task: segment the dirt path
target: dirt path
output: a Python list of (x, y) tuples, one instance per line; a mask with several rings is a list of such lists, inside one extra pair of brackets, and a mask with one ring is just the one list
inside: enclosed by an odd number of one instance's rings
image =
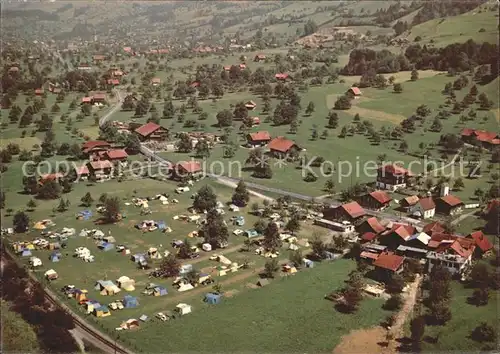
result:
[(333, 349), (333, 354), (381, 353), (397, 353), (399, 343), (392, 339), (387, 345), (387, 337), (388, 333), (392, 334), (393, 339), (404, 337), (404, 324), (409, 318), (417, 300), (418, 291), (421, 285), (422, 277), (417, 275), (415, 281), (410, 285), (409, 290), (406, 294), (404, 303), (402, 308), (397, 314), (394, 324), (389, 331), (379, 326), (367, 329), (356, 330), (343, 337), (339, 345)]

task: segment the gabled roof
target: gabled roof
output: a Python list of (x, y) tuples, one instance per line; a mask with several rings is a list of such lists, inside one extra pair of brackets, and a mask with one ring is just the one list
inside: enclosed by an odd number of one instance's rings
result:
[(83, 102), (81, 103), (91, 103), (92, 99), (92, 97), (83, 97), (81, 101)]
[(275, 73), (275, 78), (278, 79), (287, 79), (289, 76), (289, 74), (285, 73), (277, 73), (276, 75)]
[(373, 264), (374, 266), (393, 271), (397, 271), (402, 265), (404, 261), (404, 257), (390, 253), (381, 253), (378, 257)]
[(435, 209), (436, 206), (432, 198), (430, 197), (426, 197), (428, 198), (423, 198), (419, 200), (419, 203), (422, 209), (422, 210), (426, 211), (430, 210)]
[(144, 137), (145, 137), (151, 134), (157, 130), (161, 128), (161, 126), (153, 122), (149, 122), (139, 127), (134, 131), (137, 133)]
[(64, 174), (60, 173), (54, 173), (50, 174), (40, 175), (39, 183), (43, 184), (43, 183), (56, 180), (64, 177)]
[(366, 214), (365, 210), (356, 202), (354, 201), (349, 203), (341, 205), (337, 208), (340, 208), (344, 210), (351, 218), (355, 218), (360, 217), (366, 215)]
[(428, 245), (431, 239), (431, 236), (430, 236), (424, 232), (419, 232), (421, 233), (417, 233), (411, 236), (407, 240), (407, 242), (415, 239), (421, 242), (422, 244), (427, 245)]
[(413, 235), (416, 229), (413, 226), (409, 225), (394, 223), (391, 229), (385, 232), (384, 235), (395, 234), (402, 238), (404, 240), (405, 240), (409, 239), (411, 235)]
[(106, 94), (104, 93), (96, 93), (92, 96), (94, 100), (105, 100), (106, 98)]
[(356, 95), (361, 95), (361, 91), (358, 87), (352, 86), (354, 87), (350, 87), (349, 90), (353, 92)]
[(406, 169), (402, 167), (393, 164), (389, 164), (387, 165), (381, 166), (378, 170), (385, 172), (385, 174), (398, 175), (406, 175), (411, 176), (412, 174)]
[(494, 247), (493, 246), (489, 240), (482, 232), (483, 231), (476, 231), (472, 233), (467, 236), (470, 237), (474, 240), (476, 245), (482, 252), (486, 252), (492, 249)]
[(370, 196), (381, 204), (385, 204), (391, 201), (392, 199), (386, 192), (379, 190), (378, 190), (370, 193), (369, 194)]
[(419, 199), (420, 198), (416, 195), (411, 195), (413, 196), (409, 196), (403, 199), (402, 198), (402, 203), (404, 200), (408, 206), (412, 206), (418, 203)]
[(79, 175), (84, 175), (89, 174), (89, 171), (87, 166), (86, 165), (82, 165), (84, 166), (81, 166), (77, 168), (76, 169), (76, 174)]
[(424, 232), (430, 235), (433, 233), (441, 233), (445, 231), (444, 227), (438, 222), (436, 221), (434, 222), (433, 222), (424, 226), (423, 231)]
[(97, 147), (109, 147), (110, 145), (111, 144), (105, 141), (100, 141), (96, 140), (98, 141), (88, 141), (83, 144), (82, 147), (83, 150), (88, 150)]
[(128, 156), (127, 152), (123, 149), (113, 149), (115, 150), (110, 150), (105, 153), (109, 159), (114, 159), (127, 158)]
[(161, 83), (161, 79), (157, 77), (155, 77), (151, 79), (151, 83)]
[(366, 223), (371, 227), (374, 232), (379, 233), (383, 232), (385, 229), (385, 227), (381, 224), (380, 223), (376, 217), (371, 217), (366, 220)]
[(295, 145), (296, 145), (294, 141), (286, 139), (287, 138), (281, 137), (277, 137), (270, 141), (269, 145), (268, 143), (268, 149), (273, 150), (281, 152), (286, 153)]
[(361, 238), (365, 241), (370, 241), (374, 240), (377, 236), (378, 235), (372, 232), (367, 232), (363, 234)]
[(379, 256), (379, 254), (371, 252), (365, 251), (363, 251), (360, 253), (360, 257), (363, 258), (368, 259), (377, 260)]
[(177, 162), (176, 168), (180, 167), (184, 170), (189, 173), (193, 173), (200, 172), (202, 169), (200, 162), (196, 161), (182, 161), (178, 163)]
[(467, 128), (466, 128), (462, 130), (461, 135), (464, 136), (472, 136), (476, 137), (477, 140), (485, 142), (495, 143), (494, 140), (498, 137), (498, 133), (494, 132), (491, 132), (483, 130), (478, 130)]
[(440, 198), (439, 199), (451, 207), (454, 207), (464, 203), (457, 197), (452, 195), (447, 195)]
[(271, 138), (269, 132), (265, 131), (258, 131), (260, 132), (251, 133), (249, 134), (250, 140), (255, 141), (270, 140)]

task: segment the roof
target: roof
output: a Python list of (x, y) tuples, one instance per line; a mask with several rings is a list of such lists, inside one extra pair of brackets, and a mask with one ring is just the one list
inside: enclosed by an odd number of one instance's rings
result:
[(485, 142), (495, 143), (497, 142), (493, 140), (497, 140), (498, 133), (494, 132), (491, 132), (483, 130), (478, 130), (467, 128), (466, 128), (462, 130), (461, 135), (464, 136), (475, 136), (477, 140)]
[(374, 260), (377, 260), (379, 256), (379, 254), (366, 251), (362, 251), (360, 254), (361, 259), (362, 258), (366, 258)]
[(180, 167), (187, 172), (190, 173), (200, 172), (202, 169), (200, 162), (196, 161), (182, 161), (176, 164), (176, 168)]
[(285, 79), (289, 77), (289, 74), (285, 73), (277, 73), (276, 75), (275, 73), (275, 78), (278, 79)]
[(428, 198), (423, 198), (419, 200), (419, 203), (423, 210), (426, 211), (430, 210), (435, 209), (436, 206), (432, 198), (430, 197), (426, 197)]
[(115, 85), (119, 85), (120, 83), (121, 82), (117, 79), (108, 79), (107, 82), (109, 84)]
[(89, 141), (85, 142), (82, 146), (82, 149), (87, 150), (92, 149), (96, 147), (109, 147), (110, 145), (110, 143), (103, 141), (95, 140), (97, 141)]
[(245, 103), (245, 106), (256, 106), (257, 104), (252, 100), (248, 101)]
[(349, 91), (352, 91), (355, 95), (359, 95), (361, 94), (361, 90), (357, 87), (354, 87), (354, 86), (350, 88)]
[(289, 151), (296, 144), (294, 141), (281, 137), (277, 137), (270, 141), (268, 145), (269, 149), (285, 153)]
[(403, 199), (402, 201), (405, 201), (408, 206), (412, 206), (418, 203), (419, 199), (420, 198), (416, 195), (411, 195), (413, 196), (409, 196)]
[(424, 232), (428, 234), (432, 234), (434, 232), (440, 233), (444, 231), (445, 230), (444, 228), (439, 222), (435, 221), (436, 222), (433, 222), (424, 226), (423, 231)]
[(406, 240), (411, 237), (410, 236), (414, 234), (415, 230), (415, 227), (408, 225), (394, 223), (391, 229), (384, 234), (388, 235), (394, 233), (400, 237), (404, 240)]
[(262, 54), (258, 54), (254, 57), (256, 57), (260, 59), (265, 59), (266, 57), (266, 55)]
[(391, 201), (392, 199), (386, 192), (379, 190), (369, 193), (369, 195), (380, 203), (383, 204), (385, 204)]
[(151, 134), (157, 130), (161, 128), (161, 126), (153, 122), (149, 122), (135, 130), (135, 132), (145, 137)]
[(151, 81), (153, 83), (160, 83), (161, 81), (161, 79), (156, 77), (154, 78), (152, 78)]
[(341, 208), (352, 218), (356, 218), (362, 216), (366, 214), (365, 211), (357, 202), (354, 201), (349, 203), (341, 205), (337, 208)]
[(365, 241), (370, 241), (374, 240), (377, 236), (378, 235), (372, 232), (367, 232), (363, 234), (361, 238)]
[(402, 265), (404, 261), (404, 257), (390, 253), (381, 253), (378, 257), (373, 264), (374, 264), (374, 266), (389, 270), (394, 271), (398, 270)]
[(123, 149), (113, 149), (115, 150), (110, 150), (106, 152), (107, 157), (110, 159), (117, 159), (124, 158), (128, 157), (128, 156), (127, 152)]
[(411, 236), (407, 241), (415, 240), (416, 239), (425, 245), (428, 245), (431, 239), (431, 236), (430, 236), (424, 232), (419, 232), (421, 233), (417, 233)]
[(457, 197), (452, 195), (447, 195), (442, 197), (439, 199), (451, 207), (454, 207), (464, 203)]
[(49, 174), (41, 175), (40, 178), (40, 182), (42, 183), (59, 179), (64, 177), (64, 174), (60, 173), (52, 173), (54, 174)]
[(385, 165), (380, 167), (378, 170), (385, 172), (385, 174), (400, 175), (411, 175), (410, 171), (404, 168), (393, 164), (388, 164), (390, 165)]
[(92, 101), (92, 97), (83, 97), (81, 101), (84, 103), (90, 103)]
[(476, 246), (480, 248), (482, 252), (486, 252), (492, 249), (494, 247), (493, 246), (487, 237), (480, 231), (476, 231), (467, 236), (470, 237), (475, 241)]
[(86, 165), (82, 165), (82, 166), (76, 168), (76, 174), (78, 175), (82, 175), (89, 174), (89, 170), (87, 166)]
[(108, 168), (112, 168), (113, 166), (113, 164), (108, 160), (99, 160), (97, 161), (92, 161), (90, 162), (90, 166), (95, 170), (105, 169)]
[(472, 254), (473, 250), (473, 248), (466, 249), (458, 240), (455, 240), (450, 246), (449, 248), (451, 249), (457, 254), (462, 257), (467, 258)]
[(250, 140), (255, 141), (270, 140), (271, 138), (269, 132), (265, 131), (258, 131), (260, 132), (251, 133), (249, 134)]
[(383, 232), (385, 229), (386, 228), (382, 225), (380, 223), (376, 217), (371, 217), (366, 220), (366, 223), (371, 227), (374, 232), (379, 233)]
[(92, 96), (94, 100), (99, 99), (104, 99), (102, 100), (106, 99), (106, 94), (104, 93), (96, 93)]

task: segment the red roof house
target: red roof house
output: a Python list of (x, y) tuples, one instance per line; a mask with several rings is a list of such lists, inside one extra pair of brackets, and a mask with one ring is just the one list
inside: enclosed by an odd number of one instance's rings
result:
[(139, 127), (135, 131), (135, 133), (138, 134), (140, 140), (144, 141), (145, 140), (165, 140), (168, 135), (168, 130), (165, 128), (153, 122), (149, 122)]
[(255, 108), (257, 105), (254, 101), (250, 100), (245, 103), (245, 107), (250, 110), (256, 109)]
[(107, 178), (111, 175), (113, 167), (113, 163), (107, 160), (94, 160), (96, 161), (91, 161), (87, 163), (87, 166), (91, 175), (96, 179), (98, 180)]
[(104, 156), (107, 160), (112, 161), (120, 161), (125, 160), (129, 157), (128, 156), (127, 152), (123, 149), (115, 149), (113, 150), (109, 150), (105, 152), (104, 151)]
[(378, 235), (372, 232), (366, 232), (361, 236), (362, 242), (370, 242), (376, 239)]
[(435, 233), (437, 234), (442, 233), (445, 231), (444, 227), (439, 222), (435, 221), (436, 222), (433, 222), (424, 226), (423, 231), (424, 232), (429, 235), (431, 236)]
[(389, 252), (385, 252), (380, 254), (374, 262), (373, 265), (380, 270), (390, 273), (400, 273), (403, 269), (404, 260), (405, 258), (401, 256)]
[(111, 147), (111, 144), (105, 141), (86, 141), (82, 146), (82, 152), (86, 154), (93, 153), (91, 152), (107, 150)]
[(492, 132), (481, 130), (477, 130), (468, 128), (462, 129), (461, 135), (463, 140), (468, 143), (473, 143), (477, 142), (481, 143), (485, 147), (491, 147), (500, 145), (500, 135), (496, 132)]
[(357, 87), (352, 86), (354, 87), (349, 88), (347, 92), (348, 94), (352, 94), (354, 96), (361, 96), (362, 94), (361, 90)]
[(385, 227), (380, 223), (376, 217), (370, 217), (358, 226), (357, 231), (360, 233), (370, 233), (379, 234), (386, 230), (386, 227)]
[(299, 149), (295, 142), (291, 140), (289, 140), (283, 137), (278, 137), (273, 139), (269, 142), (268, 147), (273, 155), (277, 156), (281, 156), (281, 157), (288, 154), (293, 150), (297, 150)]
[(265, 131), (258, 131), (260, 132), (251, 133), (247, 135), (247, 143), (253, 146), (261, 146), (267, 144), (271, 139), (269, 132)]
[(334, 221), (335, 220), (344, 220), (351, 221), (356, 220), (366, 215), (365, 210), (356, 202), (354, 201), (349, 203), (343, 204), (335, 208), (330, 208), (326, 209), (323, 213), (325, 219)]
[(436, 199), (436, 210), (440, 213), (448, 215), (453, 215), (458, 213), (462, 211), (464, 204), (458, 197), (451, 195), (447, 195)]
[(391, 249), (395, 250), (413, 235), (416, 231), (414, 226), (402, 224), (394, 223), (390, 229), (384, 232), (380, 238), (380, 243), (387, 246), (390, 250)]
[(370, 209), (379, 210), (383, 210), (389, 206), (392, 199), (386, 192), (379, 190), (367, 194), (360, 197), (360, 204)]
[(285, 73), (278, 73), (274, 75), (277, 80), (283, 81), (287, 80), (289, 78), (289, 74)]
[(161, 83), (161, 79), (156, 77), (155, 77), (151, 79), (151, 83), (153, 86), (157, 86)]
[(93, 104), (94, 103), (102, 103), (106, 101), (106, 94), (104, 93), (95, 93), (92, 97)]
[(266, 59), (266, 55), (262, 54), (258, 54), (254, 57), (254, 61), (257, 62), (264, 61)]
[(35, 89), (35, 95), (39, 96), (43, 95), (44, 91), (44, 89), (42, 88), (37, 88), (39, 89)]
[(92, 102), (92, 97), (83, 97), (81, 101), (82, 103), (86, 103), (91, 104)]
[(407, 179), (412, 175), (411, 172), (404, 168), (393, 164), (389, 164), (380, 167), (377, 171), (377, 175), (376, 184), (377, 188), (390, 190), (394, 190), (406, 187)]
[(108, 79), (107, 82), (108, 85), (111, 85), (116, 86), (120, 84), (120, 80), (118, 79)]
[(95, 55), (94, 54), (93, 59), (95, 62), (103, 61), (107, 58), (103, 55)]
[(53, 174), (49, 174), (41, 175), (38, 182), (41, 185), (51, 181), (58, 181), (59, 179), (64, 177), (64, 174), (60, 173), (51, 173)]
[(483, 254), (493, 249), (493, 246), (489, 240), (483, 233), (482, 231), (475, 231), (468, 235), (467, 237), (473, 239), (477, 247), (475, 248), (482, 254)]
[(180, 162), (179, 162), (173, 166), (173, 175), (177, 178), (192, 178), (197, 176), (201, 174), (203, 171), (201, 163), (197, 161), (182, 161)]
[(86, 165), (82, 165), (82, 166), (76, 168), (76, 174), (78, 178), (85, 178), (89, 176), (90, 172), (87, 166)]

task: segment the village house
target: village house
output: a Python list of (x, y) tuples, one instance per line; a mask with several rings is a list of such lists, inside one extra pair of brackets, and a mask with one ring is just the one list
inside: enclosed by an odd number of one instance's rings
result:
[(15, 66), (13, 66), (9, 68), (8, 72), (11, 73), (18, 73), (20, 71), (19, 67)]
[(90, 176), (90, 172), (87, 166), (85, 165), (81, 165), (83, 166), (77, 167), (75, 168), (76, 176), (78, 180), (87, 180)]
[(255, 147), (256, 146), (263, 146), (267, 144), (271, 141), (271, 137), (268, 131), (260, 131), (259, 132), (251, 133), (247, 134), (247, 143), (251, 146)]
[(242, 63), (238, 65), (239, 69), (242, 70), (246, 69), (247, 68), (246, 64)]
[(386, 245), (389, 249), (393, 250), (397, 249), (400, 245), (404, 244), (416, 231), (415, 227), (408, 225), (403, 224), (393, 223), (392, 227), (388, 230), (384, 232), (379, 236), (379, 240), (381, 244)]
[(400, 206), (404, 211), (409, 212), (410, 208), (414, 206), (418, 203), (419, 199), (419, 196), (415, 195), (413, 195), (404, 198), (400, 200), (399, 205), (400, 203)]
[(403, 270), (405, 257), (389, 252), (381, 252), (373, 263), (378, 278), (382, 280), (389, 280), (393, 274), (400, 274)]
[(42, 96), (44, 93), (44, 89), (42, 88), (37, 88), (39, 89), (35, 89), (35, 95), (38, 96)]
[(151, 79), (151, 85), (154, 86), (159, 86), (161, 83), (161, 79), (157, 77), (155, 77)]
[(266, 55), (262, 54), (257, 54), (254, 58), (254, 62), (258, 62), (265, 61), (266, 59)]
[(294, 141), (287, 139), (283, 137), (278, 137), (273, 139), (268, 143), (268, 147), (272, 155), (277, 158), (283, 158), (299, 151), (300, 149)]
[(426, 197), (428, 198), (423, 198), (418, 201), (415, 205), (409, 208), (409, 212), (414, 216), (424, 219), (426, 219), (433, 218), (435, 214), (436, 206), (432, 198), (430, 197)]
[(331, 207), (324, 210), (323, 213), (325, 219), (335, 221), (335, 220), (348, 221), (352, 222), (358, 220), (366, 215), (365, 210), (356, 202), (354, 201), (349, 203), (343, 204), (337, 207)]
[(88, 141), (82, 144), (82, 153), (86, 155), (91, 155), (96, 153), (99, 151), (105, 151), (111, 148), (111, 144), (105, 141)]
[(412, 175), (409, 171), (404, 168), (394, 165), (384, 165), (377, 170), (377, 174), (376, 185), (377, 188), (395, 191), (399, 188), (405, 188), (407, 183), (408, 177)]
[(357, 87), (353, 86), (354, 87), (349, 88), (346, 93), (355, 97), (358, 97), (362, 95), (362, 94), (361, 90)]
[(153, 122), (149, 122), (135, 129), (135, 133), (138, 135), (140, 140), (143, 141), (151, 140), (160, 141), (166, 140), (168, 136), (168, 130), (165, 128)]
[(442, 214), (449, 215), (455, 215), (461, 212), (464, 206), (464, 204), (460, 199), (455, 196), (451, 195), (446, 195), (436, 199), (436, 208), (437, 212)]
[[(381, 233), (386, 230), (386, 227), (382, 225), (376, 217), (370, 217), (364, 221), (357, 227), (357, 231), (358, 233), (363, 235), (366, 233), (370, 233), (375, 235), (375, 236)], [(372, 240), (375, 238), (374, 236)]]
[(200, 86), (200, 82), (196, 81), (192, 82), (189, 86), (193, 88), (198, 88)]
[(118, 79), (108, 79), (107, 82), (108, 85), (118, 86), (120, 84), (120, 80)]
[(84, 71), (88, 71), (92, 70), (92, 66), (90, 64), (84, 63), (80, 63), (77, 68), (79, 70)]
[(128, 156), (127, 152), (123, 149), (112, 149), (114, 150), (103, 151), (100, 157), (101, 159), (108, 160), (112, 162), (119, 161), (119, 162), (123, 162), (127, 160)]
[(93, 57), (93, 61), (97, 63), (106, 60), (106, 56), (102, 55), (94, 55)]
[(409, 247), (411, 247), (423, 249), (427, 249), (428, 245), (431, 240), (431, 236), (424, 232), (417, 232), (409, 237), (406, 241), (404, 245), (404, 246)]
[(444, 232), (445, 230), (445, 228), (439, 222), (435, 221), (424, 226), (424, 227), (422, 231), (431, 236), (434, 234), (440, 234)]
[(108, 74), (112, 77), (116, 77), (120, 78), (125, 75), (124, 74), (123, 71), (120, 70), (115, 68), (112, 68), (108, 70)]
[(112, 173), (113, 167), (113, 163), (107, 160), (94, 160), (96, 161), (91, 161), (87, 163), (87, 166), (89, 170), (90, 176), (94, 177), (97, 180), (102, 180), (109, 179)]
[(285, 80), (289, 79), (289, 74), (285, 73), (278, 73), (276, 74), (275, 75), (275, 79), (279, 81), (287, 81)]
[(172, 169), (172, 174), (174, 178), (179, 179), (195, 179), (201, 176), (203, 172), (202, 166), (200, 162), (196, 161), (181, 161), (174, 165)]
[(250, 117), (250, 118), (252, 121), (252, 127), (255, 126), (261, 125), (260, 124), (260, 118), (255, 116), (254, 117)]
[(486, 254), (490, 252), (493, 248), (493, 246), (489, 239), (484, 235), (482, 231), (476, 231), (471, 233), (466, 237), (473, 240), (475, 244), (476, 248), (475, 249), (475, 255), (479, 257), (481, 257)]
[(88, 97), (83, 97), (81, 100), (81, 104), (92, 104), (92, 97), (86, 96)]
[(492, 132), (481, 130), (477, 130), (468, 128), (464, 128), (461, 133), (462, 140), (467, 143), (476, 145), (480, 145), (485, 148), (490, 148), (500, 146), (500, 135), (496, 132)]
[(245, 103), (245, 107), (249, 110), (251, 110), (255, 109), (257, 105), (254, 101), (250, 100)]
[(472, 242), (464, 242), (468, 240), (462, 238), (458, 238), (454, 239), (441, 241), (439, 245), (435, 251), (431, 251), (427, 253), (428, 267), (428, 272), (430, 272), (435, 265), (440, 265), (446, 268), (453, 274), (463, 275), (472, 265), (472, 256), (474, 252), (475, 246)]
[(104, 93), (94, 93), (96, 94), (92, 95), (92, 103), (95, 104), (97, 103), (102, 104), (106, 103), (106, 94)]
[(392, 199), (385, 191), (377, 190), (364, 195), (359, 198), (359, 203), (364, 207), (371, 209), (380, 211), (388, 207)]

